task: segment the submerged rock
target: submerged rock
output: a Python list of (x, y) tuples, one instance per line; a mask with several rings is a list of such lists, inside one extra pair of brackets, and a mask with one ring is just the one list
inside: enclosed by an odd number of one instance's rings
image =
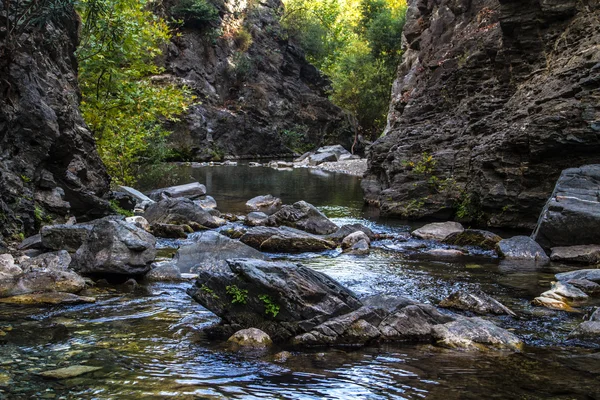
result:
[(195, 199), (206, 195), (206, 187), (198, 182), (192, 182), (192, 183), (181, 185), (158, 189), (151, 191), (148, 195), (151, 199), (155, 201), (159, 201), (165, 198), (177, 198), (182, 197), (190, 199)]
[(240, 239), (241, 242), (262, 251), (281, 253), (314, 252), (319, 252), (335, 248), (335, 243), (322, 237), (316, 236), (303, 231), (287, 227), (276, 228), (272, 227), (255, 227), (247, 231)]
[(255, 212), (261, 212), (267, 215), (271, 215), (278, 211), (281, 207), (282, 203), (281, 199), (268, 194), (269, 195), (258, 196), (251, 199), (246, 202), (246, 207), (248, 211)]
[(550, 250), (552, 251), (550, 258), (552, 261), (556, 261), (568, 263), (574, 263), (595, 264), (600, 262), (600, 245), (579, 245), (581, 246), (558, 247), (554, 247)]
[(68, 367), (45, 371), (38, 373), (41, 377), (56, 379), (64, 379), (73, 378), (85, 374), (92, 372), (98, 371), (102, 369), (102, 367), (91, 366), (81, 365), (73, 365)]
[(182, 198), (167, 198), (149, 206), (145, 213), (145, 217), (150, 224), (162, 223), (165, 224), (185, 225), (194, 222), (199, 224), (208, 228), (216, 228), (227, 224), (224, 219), (212, 215), (210, 211), (204, 209), (189, 199), (181, 197)]
[(193, 235), (193, 243), (184, 245), (180, 247), (175, 256), (174, 261), (181, 272), (195, 272), (203, 269), (227, 265), (226, 260), (237, 258), (246, 258), (262, 260), (268, 260), (268, 257), (255, 249), (239, 241), (231, 239), (214, 231), (207, 231), (199, 233)]
[(50, 304), (54, 305), (59, 304), (74, 304), (93, 303), (97, 300), (93, 297), (79, 296), (71, 293), (59, 292), (46, 292), (44, 293), (35, 293), (25, 294), (4, 298), (0, 298), (0, 303), (9, 304), (31, 305), (42, 304)]
[(498, 242), (502, 240), (500, 236), (488, 231), (472, 229), (467, 229), (462, 232), (453, 233), (447, 236), (443, 241), (444, 243), (459, 246), (475, 246), (490, 250), (494, 250)]
[(165, 262), (163, 263), (153, 263), (150, 270), (144, 277), (145, 280), (153, 282), (161, 282), (178, 281), (187, 280), (181, 276), (181, 272), (179, 268), (175, 263), (171, 262)]
[(550, 260), (549, 258), (539, 244), (529, 237), (525, 236), (516, 236), (511, 238), (502, 240), (497, 244), (496, 249), (500, 256), (503, 258), (511, 260), (530, 260), (540, 264), (547, 264)]
[(272, 343), (272, 341), (268, 334), (258, 329), (254, 328), (248, 328), (239, 331), (233, 334), (227, 341), (232, 344), (244, 348), (264, 348), (270, 346)]
[(483, 315), (490, 314), (517, 316), (515, 313), (492, 297), (481, 291), (468, 292), (462, 291), (455, 291), (439, 303), (439, 307), (458, 309), (472, 312)]
[(465, 230), (459, 222), (448, 221), (450, 222), (434, 223), (428, 224), (412, 232), (412, 235), (420, 239), (442, 241), (452, 234), (461, 233)]
[(432, 335), (437, 344), (452, 348), (471, 350), (483, 350), (489, 347), (520, 351), (523, 345), (522, 341), (516, 336), (508, 331), (499, 327), (491, 322), (478, 317), (471, 318), (461, 318), (451, 322), (444, 324), (437, 325), (432, 327)]
[(123, 220), (107, 217), (97, 222), (84, 243), (75, 254), (73, 258), (73, 268), (83, 274), (108, 274), (131, 275), (142, 275), (149, 271), (151, 263), (156, 255), (156, 238), (149, 233)]
[(304, 201), (300, 201), (290, 205), (283, 206), (280, 210), (270, 216), (268, 225), (273, 226), (277, 226), (284, 225), (303, 230), (310, 233), (324, 235), (333, 233), (337, 231), (339, 227), (331, 221), (322, 213), (312, 205)]

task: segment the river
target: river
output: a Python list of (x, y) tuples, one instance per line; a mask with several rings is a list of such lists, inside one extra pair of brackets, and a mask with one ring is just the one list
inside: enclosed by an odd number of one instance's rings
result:
[[(201, 328), (218, 320), (184, 292), (192, 283), (164, 283), (141, 285), (136, 288), (126, 285), (100, 285), (92, 290), (97, 303), (74, 306), (37, 307), (0, 306), (0, 332), (26, 332), (18, 340), (0, 341), (0, 399), (209, 399), (243, 398), (324, 399), (600, 399), (600, 353), (596, 345), (568, 340), (568, 333), (581, 321), (581, 315), (549, 310), (531, 306), (530, 301), (548, 288), (554, 274), (569, 269), (561, 265), (527, 269), (502, 262), (486, 252), (448, 262), (426, 258), (403, 250), (400, 244), (387, 240), (374, 243), (372, 254), (363, 258), (332, 251), (320, 254), (272, 255), (279, 259), (292, 259), (328, 274), (361, 296), (384, 293), (406, 296), (419, 301), (434, 304), (457, 288), (471, 289), (480, 288), (517, 312), (521, 318), (493, 317), (494, 322), (515, 332), (527, 344), (522, 352), (468, 352), (445, 349), (427, 344), (399, 344), (356, 348), (350, 347), (295, 350), (286, 362), (278, 362), (273, 357), (281, 348), (275, 348), (266, 354), (229, 351), (222, 343), (209, 342), (202, 335)], [(411, 227), (398, 221), (377, 219), (363, 207), (359, 178), (307, 169), (280, 171), (264, 167), (226, 166), (195, 168), (182, 166), (177, 169), (177, 184), (195, 180), (205, 184), (223, 212), (243, 212), (245, 201), (255, 196), (269, 193), (281, 197), (287, 204), (303, 199), (318, 207), (338, 224), (361, 222), (377, 232), (395, 234), (409, 231)], [(45, 380), (37, 372), (75, 364), (82, 364), (102, 367), (99, 371), (60, 381)], [(161, 181), (146, 182), (147, 188), (161, 186)], [(162, 248), (172, 246), (174, 241), (161, 241)]]

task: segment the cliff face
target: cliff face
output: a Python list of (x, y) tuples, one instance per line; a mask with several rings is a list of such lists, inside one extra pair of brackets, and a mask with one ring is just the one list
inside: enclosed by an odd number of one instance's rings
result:
[[(304, 151), (322, 144), (342, 143), (349, 150), (353, 143), (355, 121), (326, 98), (329, 83), (316, 68), (307, 62), (301, 49), (288, 40), (278, 21), (278, 16), (282, 11), (281, 1), (251, 2), (228, 0), (218, 6), (220, 17), (217, 29), (200, 29), (183, 28), (168, 50), (165, 63), (167, 71), (191, 87), (201, 103), (194, 106), (180, 124), (170, 127), (175, 132), (170, 139), (171, 145), (185, 157), (199, 161), (224, 156), (241, 157), (290, 155), (293, 150)], [(244, 31), (252, 36), (252, 44), (246, 49), (240, 33)]]
[[(74, 53), (78, 40), (79, 19), (74, 10), (70, 7), (61, 16), (48, 21), (43, 28), (32, 27), (23, 31), (15, 30), (18, 35), (8, 35), (4, 28), (0, 34), (0, 238), (22, 233), (30, 234), (36, 231), (42, 221), (51, 218), (73, 215), (84, 218), (103, 214), (109, 203), (99, 198), (108, 190), (109, 180), (104, 167), (97, 154), (93, 138), (82, 119), (78, 107), (77, 65)], [(4, 7), (0, 4), (0, 14), (4, 17)]]
[(600, 1), (591, 0), (410, 0), (403, 40), (405, 51), (393, 89), (386, 134), (371, 147), (369, 155), (369, 170), (363, 184), (367, 201), (380, 207), (383, 214), (412, 218), (457, 218), (494, 226), (532, 228), (563, 168), (600, 162)]

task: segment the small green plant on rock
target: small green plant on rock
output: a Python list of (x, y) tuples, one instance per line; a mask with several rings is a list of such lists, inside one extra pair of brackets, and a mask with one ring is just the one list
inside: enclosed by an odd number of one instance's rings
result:
[(420, 159), (416, 161), (403, 161), (402, 165), (406, 167), (411, 168), (414, 173), (421, 174), (432, 174), (437, 163), (437, 162), (432, 155), (426, 152), (423, 152)]
[(278, 314), (280, 310), (280, 306), (274, 302), (274, 300), (268, 295), (264, 294), (257, 297), (261, 300), (262, 300), (265, 306), (265, 314), (269, 315), (269, 314), (273, 316), (274, 319)]
[(130, 211), (126, 210), (119, 206), (117, 202), (115, 200), (111, 200), (110, 202), (111, 208), (115, 213), (128, 217), (134, 216), (134, 213)]
[(238, 288), (237, 285), (228, 285), (230, 286), (226, 286), (226, 293), (230, 295), (232, 299), (231, 303), (234, 304), (238, 303), (241, 304), (247, 304), (248, 290)]
[(202, 284), (200, 288), (200, 290), (208, 295), (214, 299), (219, 299), (219, 296), (214, 293), (214, 291), (204, 284)]

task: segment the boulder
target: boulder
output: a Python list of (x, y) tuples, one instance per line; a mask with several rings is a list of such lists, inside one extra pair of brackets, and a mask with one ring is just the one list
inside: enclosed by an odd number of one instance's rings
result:
[(569, 338), (592, 339), (600, 340), (600, 321), (586, 321), (582, 323), (569, 334)]
[(442, 241), (452, 234), (456, 233), (460, 233), (464, 231), (463, 227), (460, 223), (452, 221), (447, 221), (449, 222), (435, 223), (428, 224), (414, 231), (410, 234), (420, 239)]
[(352, 247), (358, 243), (358, 242), (362, 241), (366, 242), (368, 248), (370, 244), (370, 240), (368, 236), (363, 232), (362, 231), (359, 231), (352, 233), (345, 237), (342, 241), (341, 245), (342, 249), (347, 249)]
[(447, 236), (443, 241), (446, 244), (458, 246), (474, 246), (483, 248), (489, 250), (494, 250), (498, 242), (502, 240), (500, 236), (488, 231), (472, 229), (467, 229), (462, 232), (456, 232)]
[(516, 314), (498, 301), (485, 293), (481, 291), (473, 291), (469, 292), (463, 291), (455, 291), (439, 303), (439, 307), (470, 311), (482, 315), (489, 314), (517, 316)]
[(146, 219), (144, 217), (140, 216), (134, 216), (130, 217), (126, 217), (125, 220), (126, 222), (131, 223), (144, 230), (148, 232), (151, 230), (150, 225)]
[(44, 253), (38, 256), (22, 261), (20, 265), (21, 269), (25, 272), (45, 270), (50, 270), (65, 271), (69, 268), (72, 258), (66, 250), (62, 250), (56, 252)]
[[(274, 340), (287, 340), (299, 332), (305, 332), (328, 319), (351, 312), (361, 307), (361, 303), (355, 295), (325, 274), (297, 264), (244, 259), (228, 260), (226, 265), (218, 265), (201, 269), (194, 287), (187, 291), (198, 302), (221, 318), (224, 324), (236, 330), (253, 327), (263, 330)], [(270, 311), (269, 306), (276, 307), (275, 317)]]
[(552, 261), (556, 261), (568, 263), (576, 263), (593, 264), (600, 263), (600, 245), (578, 245), (580, 246), (556, 247), (552, 248), (550, 258)]
[(206, 187), (198, 182), (192, 182), (192, 183), (181, 185), (158, 189), (151, 191), (148, 195), (151, 199), (155, 201), (159, 201), (165, 198), (177, 198), (181, 197), (191, 199), (195, 199), (206, 195)]
[(22, 251), (34, 249), (41, 249), (45, 248), (43, 247), (40, 234), (37, 234), (26, 238), (19, 244), (18, 249)]
[(65, 225), (48, 225), (41, 228), (40, 232), (42, 244), (44, 248), (52, 250), (66, 250), (73, 253), (83, 244), (92, 229), (92, 225), (83, 224)]
[(282, 205), (281, 199), (268, 194), (269, 195), (258, 196), (251, 199), (246, 202), (246, 206), (247, 210), (252, 212), (255, 211), (264, 213), (268, 215), (272, 215), (280, 209)]
[(262, 212), (250, 212), (247, 216), (245, 222), (245, 224), (252, 227), (257, 226), (264, 226), (267, 224), (268, 220), (268, 215)]
[(181, 245), (174, 258), (175, 263), (181, 272), (187, 273), (214, 267), (227, 265), (226, 260), (236, 258), (243, 258), (263, 260), (268, 260), (269, 258), (255, 249), (239, 241), (231, 239), (214, 231), (206, 231), (192, 235), (193, 243)]
[(337, 160), (337, 156), (335, 153), (331, 152), (326, 152), (322, 153), (319, 153), (309, 156), (308, 161), (309, 161), (309, 165), (314, 166), (316, 166), (325, 162), (336, 162)]
[(156, 255), (156, 240), (154, 236), (140, 228), (121, 219), (107, 217), (96, 222), (87, 239), (75, 254), (73, 258), (73, 268), (83, 274), (95, 274), (142, 275), (148, 272), (151, 264)]
[(371, 229), (359, 223), (353, 224), (348, 224), (341, 227), (335, 232), (331, 234), (327, 235), (327, 238), (334, 240), (339, 243), (346, 237), (351, 234), (360, 231), (364, 233), (368, 236), (369, 240), (371, 241), (375, 240), (376, 236)]
[(336, 145), (324, 146), (317, 149), (315, 153), (318, 154), (323, 154), (332, 153), (336, 155), (336, 162), (343, 155), (349, 156), (348, 155), (352, 156), (352, 154), (342, 146), (338, 144), (339, 145)]
[(217, 203), (215, 199), (211, 196), (206, 195), (201, 198), (194, 200), (194, 203), (198, 205), (202, 208), (206, 210), (215, 209), (217, 208)]
[(184, 280), (181, 275), (180, 269), (175, 263), (171, 262), (165, 262), (161, 263), (153, 263), (149, 272), (145, 275), (144, 279), (148, 281), (154, 282), (173, 281), (179, 281)]
[(136, 197), (129, 193), (122, 191), (114, 191), (110, 193), (110, 199), (111, 203), (115, 204), (120, 208), (127, 211), (133, 212), (138, 202)]
[(351, 247), (343, 251), (347, 254), (356, 255), (368, 255), (370, 252), (370, 246), (369, 242), (363, 239), (356, 243)]
[(600, 269), (582, 269), (568, 272), (560, 273), (555, 275), (556, 279), (563, 282), (572, 280), (573, 279), (582, 279), (594, 282), (600, 284)]
[(421, 304), (416, 304), (412, 305), (408, 305), (400, 310), (387, 316), (381, 323), (379, 327), (385, 341), (411, 341), (415, 342), (423, 341), (427, 342), (432, 340), (432, 328), (437, 325), (447, 323), (454, 320), (453, 316), (443, 314), (433, 306)]
[(525, 236), (516, 236), (511, 238), (502, 240), (496, 245), (496, 250), (502, 258), (513, 260), (530, 260), (540, 264), (546, 264), (549, 262), (549, 258), (539, 244), (529, 237)]
[(143, 204), (148, 205), (153, 204), (155, 200), (153, 200), (144, 194), (137, 190), (133, 188), (126, 186), (119, 186), (119, 190), (131, 196), (135, 199), (136, 199), (136, 206), (139, 206)]
[(471, 318), (460, 318), (454, 321), (443, 324), (436, 325), (432, 327), (432, 336), (435, 342), (446, 347), (469, 350), (482, 350), (492, 346), (493, 348), (520, 351), (523, 345), (522, 341), (516, 336), (508, 331), (499, 327), (491, 322), (478, 317)]
[(589, 296), (584, 292), (575, 286), (565, 282), (558, 281), (552, 283), (551, 291), (560, 296), (573, 300), (587, 300)]
[(170, 224), (156, 223), (151, 225), (151, 231), (154, 236), (164, 238), (187, 238), (188, 233), (193, 233), (192, 228), (188, 225), (180, 225)]
[(273, 226), (279, 226), (284, 225), (303, 230), (310, 233), (322, 235), (330, 234), (337, 231), (339, 227), (331, 221), (322, 213), (312, 205), (304, 201), (300, 201), (291, 205), (286, 205), (274, 214), (269, 217), (268, 225)]
[(247, 348), (264, 348), (270, 346), (272, 343), (272, 341), (268, 334), (258, 329), (254, 328), (248, 328), (236, 332), (230, 338), (229, 336), (228, 342), (238, 347)]
[(547, 249), (554, 247), (560, 247), (580, 245), (600, 244), (600, 200), (598, 196), (600, 189), (600, 164), (593, 164), (580, 167), (567, 169), (562, 172), (547, 203), (542, 211), (533, 234), (534, 240)]
[(199, 206), (189, 199), (180, 197), (182, 198), (167, 198), (151, 205), (146, 209), (145, 217), (150, 224), (162, 223), (165, 224), (180, 224), (189, 225), (192, 221), (208, 228), (216, 228), (227, 224), (224, 219), (214, 216), (208, 211)]
[(15, 264), (13, 256), (10, 254), (0, 254), (0, 280), (9, 279), (13, 277), (22, 273), (23, 272), (21, 268)]
[(240, 239), (241, 242), (262, 251), (280, 253), (317, 252), (334, 249), (336, 245), (333, 241), (295, 229), (287, 227), (282, 227), (278, 228), (272, 227), (254, 227), (246, 232)]
[(8, 297), (39, 292), (56, 292), (77, 293), (85, 288), (85, 282), (83, 278), (70, 270), (64, 270), (34, 269), (9, 279), (0, 280), (0, 297)]
[(567, 281), (567, 283), (581, 290), (585, 293), (590, 296), (595, 296), (600, 295), (600, 284), (584, 279), (572, 279)]

